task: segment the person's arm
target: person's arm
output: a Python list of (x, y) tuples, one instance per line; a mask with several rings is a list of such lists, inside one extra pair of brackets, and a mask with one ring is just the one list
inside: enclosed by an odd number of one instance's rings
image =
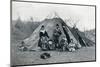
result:
[(48, 34), (45, 30), (45, 35), (49, 38)]
[(62, 33), (60, 29), (59, 28), (59, 33), (61, 36)]
[(41, 38), (42, 37), (42, 33), (40, 31), (39, 33), (39, 37)]

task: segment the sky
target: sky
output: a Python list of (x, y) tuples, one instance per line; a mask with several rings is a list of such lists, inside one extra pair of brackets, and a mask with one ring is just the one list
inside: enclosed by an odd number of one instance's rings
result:
[(95, 27), (95, 7), (86, 6), (82, 6), (68, 5), (54, 4), (38, 3), (22, 2), (12, 2), (12, 20), (16, 20), (20, 17), (22, 21), (29, 21), (32, 16), (34, 22), (35, 21), (41, 21), (45, 19), (46, 18), (50, 18), (54, 17), (55, 13), (56, 12), (58, 16), (62, 18), (69, 26), (74, 26), (72, 25), (76, 24), (76, 27), (80, 30), (82, 31), (87, 30), (94, 29)]

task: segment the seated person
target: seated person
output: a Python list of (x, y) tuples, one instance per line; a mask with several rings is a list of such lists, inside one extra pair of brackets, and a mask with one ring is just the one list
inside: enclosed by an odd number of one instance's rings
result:
[(55, 46), (54, 42), (50, 39), (49, 41), (48, 39), (48, 45), (47, 46), (49, 50), (53, 50), (55, 47)]
[(27, 51), (29, 49), (24, 45), (26, 44), (22, 41), (20, 46), (18, 46), (18, 49), (21, 51)]
[(72, 38), (71, 41), (68, 46), (68, 50), (72, 52), (75, 51), (76, 44), (72, 41), (74, 40)]
[(39, 40), (41, 40), (40, 43), (41, 44), (40, 48), (43, 50), (47, 50), (47, 39), (44, 37), (43, 37)]
[(61, 39), (60, 43), (59, 47), (60, 45), (61, 50), (65, 51), (68, 45), (68, 43), (66, 37), (65, 37)]

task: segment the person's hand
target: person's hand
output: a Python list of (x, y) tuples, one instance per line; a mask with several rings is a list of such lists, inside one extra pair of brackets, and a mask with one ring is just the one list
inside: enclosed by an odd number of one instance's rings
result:
[(48, 40), (50, 40), (50, 37), (48, 37)]

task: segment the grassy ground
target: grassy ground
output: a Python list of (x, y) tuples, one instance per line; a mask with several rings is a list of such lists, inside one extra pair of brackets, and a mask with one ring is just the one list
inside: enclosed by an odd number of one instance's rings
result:
[[(75, 51), (76, 52), (72, 52), (62, 51), (64, 52), (56, 51), (30, 51), (22, 52), (17, 49), (17, 44), (18, 46), (19, 42), (14, 42), (13, 40), (14, 44), (13, 42), (11, 46), (12, 47), (11, 54), (12, 52), (11, 59), (11, 63), (14, 65), (19, 65), (34, 64), (38, 64), (53, 63), (68, 62), (83, 61), (91, 61), (95, 60), (95, 47), (94, 46), (90, 47), (84, 47)], [(47, 52), (51, 54), (51, 58), (45, 59), (46, 60), (40, 59), (40, 55), (45, 52), (46, 52)]]

